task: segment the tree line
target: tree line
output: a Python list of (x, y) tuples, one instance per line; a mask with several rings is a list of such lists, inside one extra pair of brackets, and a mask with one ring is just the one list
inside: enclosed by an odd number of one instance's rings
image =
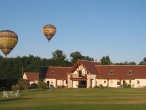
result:
[[(109, 56), (103, 56), (100, 60), (100, 64), (103, 65), (138, 65), (133, 61), (129, 62), (127, 61), (118, 63), (114, 63), (110, 60)], [(139, 65), (146, 65), (146, 57), (144, 58), (143, 59), (143, 60), (139, 62), (138, 66)]]
[[(83, 56), (80, 52), (76, 51), (77, 52), (72, 52), (70, 55), (70, 60), (68, 60), (66, 55), (64, 54), (62, 50), (57, 50), (53, 52), (52, 53), (52, 58), (46, 59), (48, 58), (39, 58), (41, 57), (31, 55), (27, 56), (21, 56), (23, 57), (18, 56), (14, 58), (5, 58), (1, 56), (0, 57), (0, 79), (21, 79), (24, 72), (39, 72), (41, 66), (56, 66), (69, 67), (73, 66), (74, 63), (79, 59), (83, 60), (94, 61), (94, 59), (88, 56)], [(101, 65), (113, 65), (113, 64), (110, 60), (109, 56), (103, 56), (100, 61)], [(134, 62), (126, 62), (122, 63), (115, 63), (115, 65), (136, 65), (136, 63)], [(146, 65), (146, 57), (138, 64), (142, 64)]]
[(27, 56), (21, 56), (23, 57), (18, 56), (14, 58), (5, 58), (1, 56), (0, 57), (0, 79), (21, 79), (24, 72), (39, 72), (41, 66), (55, 66), (70, 67), (79, 59), (92, 61), (95, 59), (88, 57), (90, 56), (84, 56), (79, 52), (72, 52), (70, 55), (70, 61), (68, 60), (66, 55), (61, 50), (57, 50), (52, 53), (52, 58), (46, 59), (48, 58), (39, 58), (41, 57), (31, 55)]

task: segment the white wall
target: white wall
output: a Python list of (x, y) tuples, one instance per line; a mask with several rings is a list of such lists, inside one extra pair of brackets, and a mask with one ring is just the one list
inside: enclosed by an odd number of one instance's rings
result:
[[(130, 84), (132, 88), (141, 88), (146, 87), (146, 79), (138, 79), (132, 80), (128, 79), (130, 80), (125, 79), (127, 80), (121, 80), (121, 83), (122, 86), (123, 85), (123, 81), (125, 81), (125, 83)], [(109, 87), (116, 87), (117, 88), (119, 86), (121, 86), (119, 85), (117, 85), (117, 81), (118, 83), (120, 80), (116, 79), (110, 79), (109, 82)], [(103, 86), (107, 86), (107, 80), (105, 79), (96, 79), (97, 85), (98, 87), (101, 83)], [(106, 81), (106, 83), (103, 82)], [(139, 81), (139, 85), (138, 83)], [(96, 84), (96, 83), (95, 82), (95, 84)]]
[(78, 88), (78, 81), (72, 81), (72, 85), (73, 83), (72, 87), (74, 88)]
[(66, 81), (67, 80), (62, 80), (50, 79), (45, 79), (44, 81), (46, 84), (48, 80), (50, 82), (50, 86), (52, 83), (54, 86), (55, 87), (65, 85), (63, 86), (67, 86)]
[[(134, 84), (135, 88), (141, 88), (146, 87), (146, 79), (135, 79)], [(138, 83), (139, 81), (139, 85)]]
[(23, 75), (23, 79), (27, 79), (25, 72)]
[(45, 79), (44, 81), (46, 84), (48, 80), (49, 82), (49, 86), (52, 84), (55, 88), (56, 86), (56, 79)]
[(91, 78), (92, 79), (90, 84), (91, 88), (94, 88), (96, 85), (96, 75), (91, 75), (90, 79)]

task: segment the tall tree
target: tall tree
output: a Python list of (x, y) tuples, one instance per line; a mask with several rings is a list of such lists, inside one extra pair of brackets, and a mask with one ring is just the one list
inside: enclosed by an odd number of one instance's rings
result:
[(112, 64), (110, 60), (109, 56), (103, 56), (100, 61), (101, 63), (101, 65), (111, 65)]
[(64, 51), (58, 50), (57, 50), (51, 54), (53, 55), (52, 59), (49, 59), (49, 66), (51, 63), (51, 66), (71, 66), (71, 64), (68, 60), (67, 58), (66, 60), (66, 55), (62, 52)]
[(144, 56), (143, 61), (140, 62), (139, 65), (146, 65), (146, 56), (145, 58)]
[(94, 59), (89, 57), (90, 56), (82, 56), (82, 58), (83, 60), (94, 61)]
[(72, 52), (70, 55), (72, 66), (78, 59), (82, 59), (83, 58), (81, 53), (77, 51), (76, 52)]
[(62, 52), (64, 51), (58, 50), (56, 50), (56, 51), (52, 53), (54, 61), (55, 60), (62, 60), (62, 61), (66, 59), (66, 55)]

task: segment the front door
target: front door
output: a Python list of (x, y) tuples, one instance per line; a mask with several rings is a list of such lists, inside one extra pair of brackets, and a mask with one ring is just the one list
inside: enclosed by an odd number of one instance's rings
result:
[(87, 81), (79, 81), (79, 88), (86, 88), (87, 86)]
[(50, 81), (47, 81), (47, 85), (49, 88), (50, 82)]

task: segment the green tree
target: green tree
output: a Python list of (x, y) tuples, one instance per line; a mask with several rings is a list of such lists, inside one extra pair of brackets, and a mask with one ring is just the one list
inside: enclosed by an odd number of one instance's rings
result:
[(70, 55), (72, 66), (78, 59), (82, 60), (82, 58), (83, 58), (81, 53), (77, 51), (76, 52), (72, 52)]
[(10, 88), (14, 91), (20, 90), (20, 87), (17, 83), (16, 85), (14, 85)]
[(94, 61), (94, 59), (89, 57), (90, 56), (82, 56), (82, 60), (93, 61)]
[(101, 65), (111, 65), (112, 63), (110, 60), (109, 56), (103, 56), (100, 61), (101, 63)]
[(116, 63), (113, 65), (136, 65), (136, 63), (135, 62), (131, 62), (125, 61), (124, 63), (120, 62), (121, 63)]
[(53, 55), (52, 59), (57, 60), (62, 60), (62, 61), (66, 59), (66, 55), (62, 52), (64, 51), (58, 50), (57, 50), (51, 54)]
[(10, 79), (6, 81), (6, 84), (5, 84), (8, 90), (11, 90), (11, 87), (16, 84), (16, 81), (15, 81), (11, 79)]
[(139, 65), (146, 65), (146, 57), (142, 59), (144, 60), (142, 61), (140, 61)]
[(38, 87), (39, 89), (43, 89), (46, 88), (47, 84), (43, 81), (40, 81), (39, 79), (38, 83)]
[(30, 84), (29, 80), (23, 79), (19, 79), (18, 82), (19, 86), (23, 89), (27, 90), (30, 85)]
[(70, 66), (70, 62), (69, 62), (67, 58), (66, 60), (66, 55), (62, 52), (64, 51), (58, 50), (56, 50), (56, 51), (52, 53), (52, 57), (53, 55), (52, 59), (49, 59), (48, 63), (49, 61), (49, 66), (51, 63), (51, 66)]

